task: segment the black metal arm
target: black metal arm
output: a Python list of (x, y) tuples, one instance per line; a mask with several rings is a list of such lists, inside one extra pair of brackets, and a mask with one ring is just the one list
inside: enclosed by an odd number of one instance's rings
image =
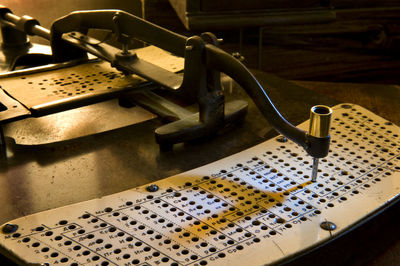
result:
[(238, 60), (217, 47), (210, 45), (206, 45), (206, 61), (207, 67), (215, 69), (226, 74), (239, 83), (242, 87), (252, 99), (267, 121), (280, 133), (304, 148), (308, 154), (316, 158), (320, 158), (324, 157), (328, 154), (330, 141), (330, 136), (319, 138), (309, 135), (307, 132), (296, 127), (286, 120), (280, 113), (274, 105), (264, 89), (250, 71)]
[(296, 127), (289, 122), (281, 115), (272, 102), (264, 89), (250, 71), (238, 60), (222, 50), (207, 44), (206, 49), (207, 56), (206, 57), (207, 66), (218, 70), (225, 73), (241, 85), (241, 86), (248, 94), (269, 123), (279, 132), (298, 144), (306, 148), (306, 144), (307, 140), (306, 136), (306, 132)]

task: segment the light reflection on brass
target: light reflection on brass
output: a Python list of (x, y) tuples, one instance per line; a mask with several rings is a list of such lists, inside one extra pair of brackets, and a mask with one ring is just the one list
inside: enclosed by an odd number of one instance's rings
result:
[(332, 110), (330, 107), (322, 105), (316, 105), (311, 108), (310, 114), (310, 118), (309, 135), (319, 138), (324, 138), (329, 136), (332, 112)]

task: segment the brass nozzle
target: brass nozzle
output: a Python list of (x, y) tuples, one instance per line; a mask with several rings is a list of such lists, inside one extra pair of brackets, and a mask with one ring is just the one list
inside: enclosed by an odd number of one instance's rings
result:
[(331, 122), (332, 110), (330, 107), (322, 105), (316, 105), (311, 108), (310, 113), (310, 121), (309, 130), (308, 134), (314, 137), (321, 138), (325, 138), (329, 136), (330, 132), (330, 126)]

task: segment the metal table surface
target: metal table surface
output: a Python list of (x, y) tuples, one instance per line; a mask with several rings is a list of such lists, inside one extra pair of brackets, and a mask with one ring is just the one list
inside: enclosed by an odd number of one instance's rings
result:
[[(164, 178), (217, 160), (250, 147), (277, 134), (268, 124), (251, 101), (237, 85), (226, 82), (225, 87), (226, 99), (241, 98), (249, 101), (249, 112), (245, 122), (239, 126), (226, 129), (215, 137), (194, 142), (178, 145), (171, 152), (161, 152), (154, 140), (153, 130), (162, 124), (159, 118), (105, 132), (49, 144), (37, 145), (21, 145), (8, 140), (9, 158), (0, 165), (0, 199), (3, 204), (0, 210), (0, 222), (3, 223), (18, 217), (119, 192)], [(310, 107), (316, 104), (335, 105), (338, 101), (299, 86), (294, 84), (282, 86), (279, 81), (271, 79), (266, 73), (255, 72), (257, 78), (268, 91), (271, 98), (285, 117), (294, 124), (298, 124), (308, 119)], [(361, 227), (362, 233), (356, 230), (346, 235), (351, 238), (343, 245), (340, 239), (328, 245), (328, 250), (322, 248), (292, 263), (295, 264), (309, 263), (316, 259), (330, 265), (341, 263), (343, 258), (352, 264), (373, 262), (384, 250), (377, 254), (372, 252), (368, 255), (360, 253), (360, 257), (353, 257), (355, 240), (370, 230), (369, 223)], [(363, 96), (352, 95), (352, 102), (360, 104), (367, 98), (376, 99), (376, 93), (388, 101), (369, 101), (374, 104), (372, 111), (396, 123), (398, 120), (398, 112), (384, 113), (385, 108), (398, 108), (400, 89), (395, 86), (385, 86), (386, 89), (376, 90), (371, 94), (358, 93)], [(372, 236), (383, 236), (386, 230), (394, 229), (388, 224), (393, 223), (393, 216), (399, 208), (397, 204), (384, 213), (373, 219), (373, 224), (378, 223), (379, 232), (369, 234)], [(394, 241), (390, 230), (383, 246), (392, 245)], [(100, 123), (113, 123), (113, 116), (105, 115)], [(303, 83), (317, 91), (318, 83)], [(89, 118), (76, 113), (76, 120), (83, 121)], [(329, 260), (329, 254), (339, 254), (343, 254)], [(366, 249), (371, 249), (367, 245), (364, 241), (361, 245)], [(384, 224), (382, 229), (380, 223)]]

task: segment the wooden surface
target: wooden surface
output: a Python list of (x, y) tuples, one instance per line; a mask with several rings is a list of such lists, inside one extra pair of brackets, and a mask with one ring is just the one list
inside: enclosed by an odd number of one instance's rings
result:
[(378, 113), (383, 117), (389, 120), (395, 124), (400, 125), (400, 85), (394, 85), (370, 84), (348, 83), (316, 82), (310, 81), (297, 81), (296, 83), (316, 92), (330, 97), (340, 102), (348, 102), (352, 103), (354, 102), (376, 113)]

